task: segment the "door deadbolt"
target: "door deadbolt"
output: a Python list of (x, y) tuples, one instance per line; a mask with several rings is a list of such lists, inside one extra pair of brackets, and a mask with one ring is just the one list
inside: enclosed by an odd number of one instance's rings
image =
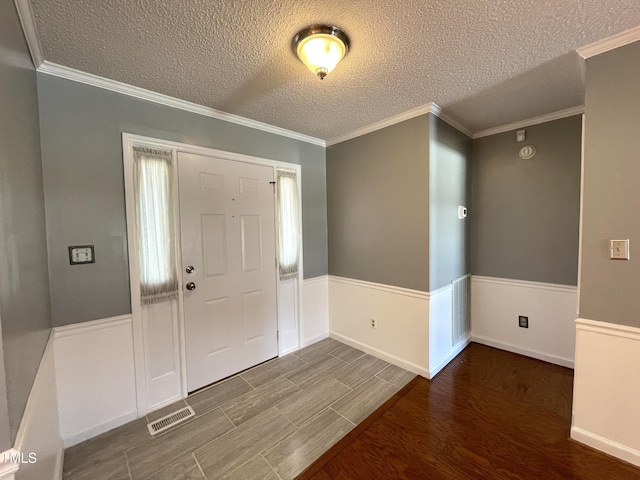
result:
[(196, 288), (196, 286), (194, 282), (190, 282), (186, 284), (186, 289), (190, 291), (197, 289)]
[(186, 273), (190, 274), (194, 272), (195, 270), (196, 269), (192, 266), (187, 266), (186, 269)]

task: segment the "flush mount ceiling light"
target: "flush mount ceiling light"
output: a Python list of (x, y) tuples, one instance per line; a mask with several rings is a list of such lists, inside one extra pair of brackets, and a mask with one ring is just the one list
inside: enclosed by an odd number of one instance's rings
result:
[(322, 80), (328, 73), (332, 71), (347, 53), (349, 48), (349, 39), (347, 35), (336, 26), (320, 25), (314, 25), (304, 29), (295, 35), (292, 46), (294, 51), (300, 60), (315, 74)]

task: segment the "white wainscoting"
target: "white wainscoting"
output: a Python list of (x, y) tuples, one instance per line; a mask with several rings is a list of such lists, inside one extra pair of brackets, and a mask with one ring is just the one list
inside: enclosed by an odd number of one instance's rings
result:
[[(573, 367), (575, 348), (575, 326), (577, 299), (577, 287), (544, 283), (478, 276), (473, 275), (471, 283), (471, 311), (472, 341), (568, 367)], [(519, 328), (518, 315), (529, 316), (529, 329)]]
[(56, 391), (56, 376), (54, 354), (53, 335), (51, 335), (44, 351), (42, 359), (31, 390), (18, 432), (14, 448), (5, 454), (13, 454), (15, 458), (21, 458), (20, 464), (13, 464), (0, 462), (0, 479), (12, 479), (23, 480), (62, 479), (62, 473), (64, 446), (59, 433), (58, 412), (58, 401)]
[[(334, 276), (329, 276), (329, 317), (331, 337), (420, 375), (429, 377), (429, 294), (425, 292)], [(371, 328), (371, 318), (376, 318), (377, 329)]]
[(454, 344), (453, 337), (452, 300), (453, 289), (451, 284), (429, 293), (429, 315), (428, 319), (429, 327), (429, 370), (427, 378), (432, 379), (457, 355), (470, 343), (470, 335), (467, 335)]
[(640, 368), (640, 329), (585, 319), (576, 319), (576, 347), (571, 438), (640, 467)]
[(54, 342), (55, 364), (60, 422), (60, 433), (66, 448), (137, 418), (136, 389), (133, 347), (132, 319), (130, 315), (117, 317), (54, 328)]
[(303, 343), (301, 347), (306, 346), (321, 340), (329, 336), (329, 277), (326, 275), (305, 279), (303, 283), (303, 312), (302, 333)]

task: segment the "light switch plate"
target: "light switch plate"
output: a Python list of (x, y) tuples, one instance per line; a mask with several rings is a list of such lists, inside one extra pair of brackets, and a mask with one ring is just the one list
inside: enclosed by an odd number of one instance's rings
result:
[(69, 257), (70, 265), (74, 265), (91, 263), (95, 263), (94, 245), (83, 245), (81, 246), (68, 246), (69, 253)]
[(610, 259), (623, 260), (629, 260), (629, 239), (624, 240), (610, 240)]

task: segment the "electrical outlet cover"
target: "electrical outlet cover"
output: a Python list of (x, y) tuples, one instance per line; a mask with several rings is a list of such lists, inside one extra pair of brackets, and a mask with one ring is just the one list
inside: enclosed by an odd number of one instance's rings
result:
[(528, 317), (526, 316), (519, 316), (519, 327), (524, 328), (528, 328)]

